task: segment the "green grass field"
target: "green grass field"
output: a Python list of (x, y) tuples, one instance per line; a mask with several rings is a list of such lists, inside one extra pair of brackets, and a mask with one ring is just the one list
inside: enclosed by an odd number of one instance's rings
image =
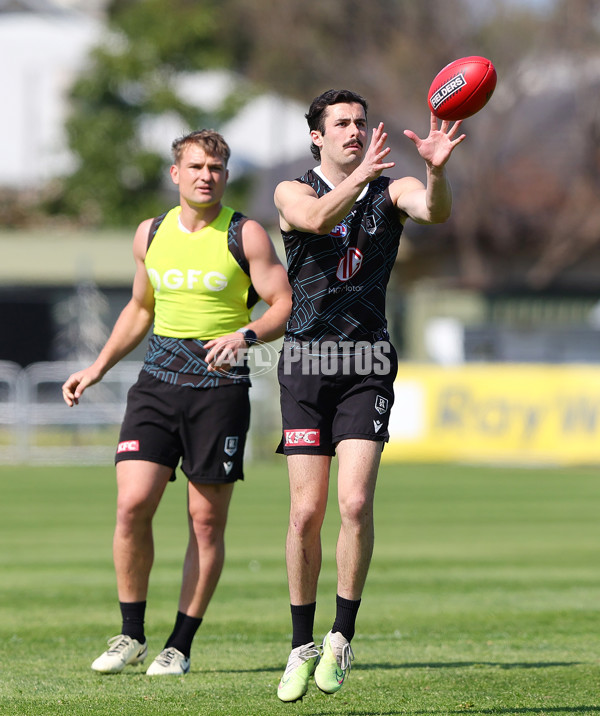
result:
[[(190, 714), (240, 716), (282, 714), (380, 716), (432, 714), (600, 714), (600, 475), (593, 469), (521, 469), (444, 466), (387, 465), (381, 469), (376, 504), (376, 548), (353, 643), (356, 660), (346, 685), (336, 696), (324, 696), (312, 685), (302, 702), (284, 705), (276, 698), (276, 687), (287, 658), (291, 633), (284, 556), (288, 501), (284, 461), (250, 466), (245, 483), (236, 487), (228, 530), (226, 566), (217, 593), (195, 641), (190, 675), (152, 679), (131, 666), (119, 676), (101, 676), (91, 671), (90, 664), (120, 627), (111, 553), (115, 490), (112, 468), (0, 468), (0, 713), (4, 716), (47, 716), (57, 714)], [(150, 659), (161, 649), (174, 621), (186, 534), (184, 480), (180, 477), (169, 489), (155, 521), (157, 550), (147, 611)], [(316, 618), (316, 637), (330, 629), (334, 608), (337, 517), (333, 482), (330, 509), (324, 532), (324, 559)]]

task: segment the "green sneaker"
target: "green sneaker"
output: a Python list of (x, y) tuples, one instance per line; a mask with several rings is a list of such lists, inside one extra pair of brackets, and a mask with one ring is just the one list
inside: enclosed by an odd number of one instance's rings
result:
[(350, 644), (340, 632), (330, 632), (324, 638), (322, 646), (322, 655), (314, 674), (315, 682), (320, 690), (329, 694), (337, 692), (342, 686), (346, 677), (349, 673), (354, 655)]
[(320, 657), (320, 652), (313, 642), (296, 648), (291, 651), (286, 668), (278, 686), (278, 697), (281, 701), (288, 702), (295, 701), (302, 698), (307, 691), (309, 679), (314, 672)]

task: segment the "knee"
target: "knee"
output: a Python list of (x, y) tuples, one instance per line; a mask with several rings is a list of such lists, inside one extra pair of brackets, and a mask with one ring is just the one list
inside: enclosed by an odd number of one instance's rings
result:
[(226, 518), (212, 513), (189, 514), (189, 520), (190, 532), (195, 538), (196, 544), (213, 545), (223, 540), (226, 526)]
[(324, 513), (318, 507), (306, 506), (293, 508), (290, 512), (290, 529), (301, 536), (305, 536), (319, 532), (323, 522)]
[(372, 501), (363, 495), (359, 494), (350, 494), (341, 499), (339, 504), (341, 519), (343, 523), (356, 526), (357, 528), (370, 526), (373, 521), (373, 506)]
[(150, 524), (152, 521), (154, 510), (149, 504), (147, 500), (140, 499), (130, 496), (119, 496), (117, 503), (117, 508), (116, 517), (117, 525), (124, 529), (132, 529), (141, 524)]

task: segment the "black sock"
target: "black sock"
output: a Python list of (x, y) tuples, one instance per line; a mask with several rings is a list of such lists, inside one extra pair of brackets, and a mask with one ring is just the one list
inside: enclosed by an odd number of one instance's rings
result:
[(334, 624), (332, 628), (332, 632), (340, 632), (350, 642), (355, 634), (355, 625), (357, 614), (361, 600), (348, 600), (336, 595), (336, 616)]
[(190, 657), (192, 643), (196, 633), (203, 620), (202, 618), (195, 618), (178, 611), (174, 628), (164, 647), (173, 647), (180, 651), (186, 658)]
[(305, 605), (291, 605), (292, 624), (293, 630), (292, 645), (292, 649), (296, 648), (302, 645), (310, 643), (314, 641), (313, 634), (314, 620), (316, 608), (316, 602)]
[(145, 642), (144, 624), (146, 605), (146, 601), (138, 602), (119, 602), (122, 618), (122, 631), (121, 633), (135, 639), (141, 643)]

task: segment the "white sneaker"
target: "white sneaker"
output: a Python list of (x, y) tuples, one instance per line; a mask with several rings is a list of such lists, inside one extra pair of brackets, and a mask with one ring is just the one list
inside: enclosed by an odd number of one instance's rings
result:
[(190, 669), (190, 659), (185, 657), (180, 651), (173, 647), (169, 647), (164, 649), (154, 660), (146, 672), (147, 675), (182, 675), (188, 673)]
[(91, 668), (97, 672), (106, 673), (118, 673), (122, 671), (126, 665), (136, 665), (143, 662), (147, 655), (147, 642), (142, 643), (126, 635), (120, 634), (108, 640), (109, 649), (102, 654), (92, 663)]

